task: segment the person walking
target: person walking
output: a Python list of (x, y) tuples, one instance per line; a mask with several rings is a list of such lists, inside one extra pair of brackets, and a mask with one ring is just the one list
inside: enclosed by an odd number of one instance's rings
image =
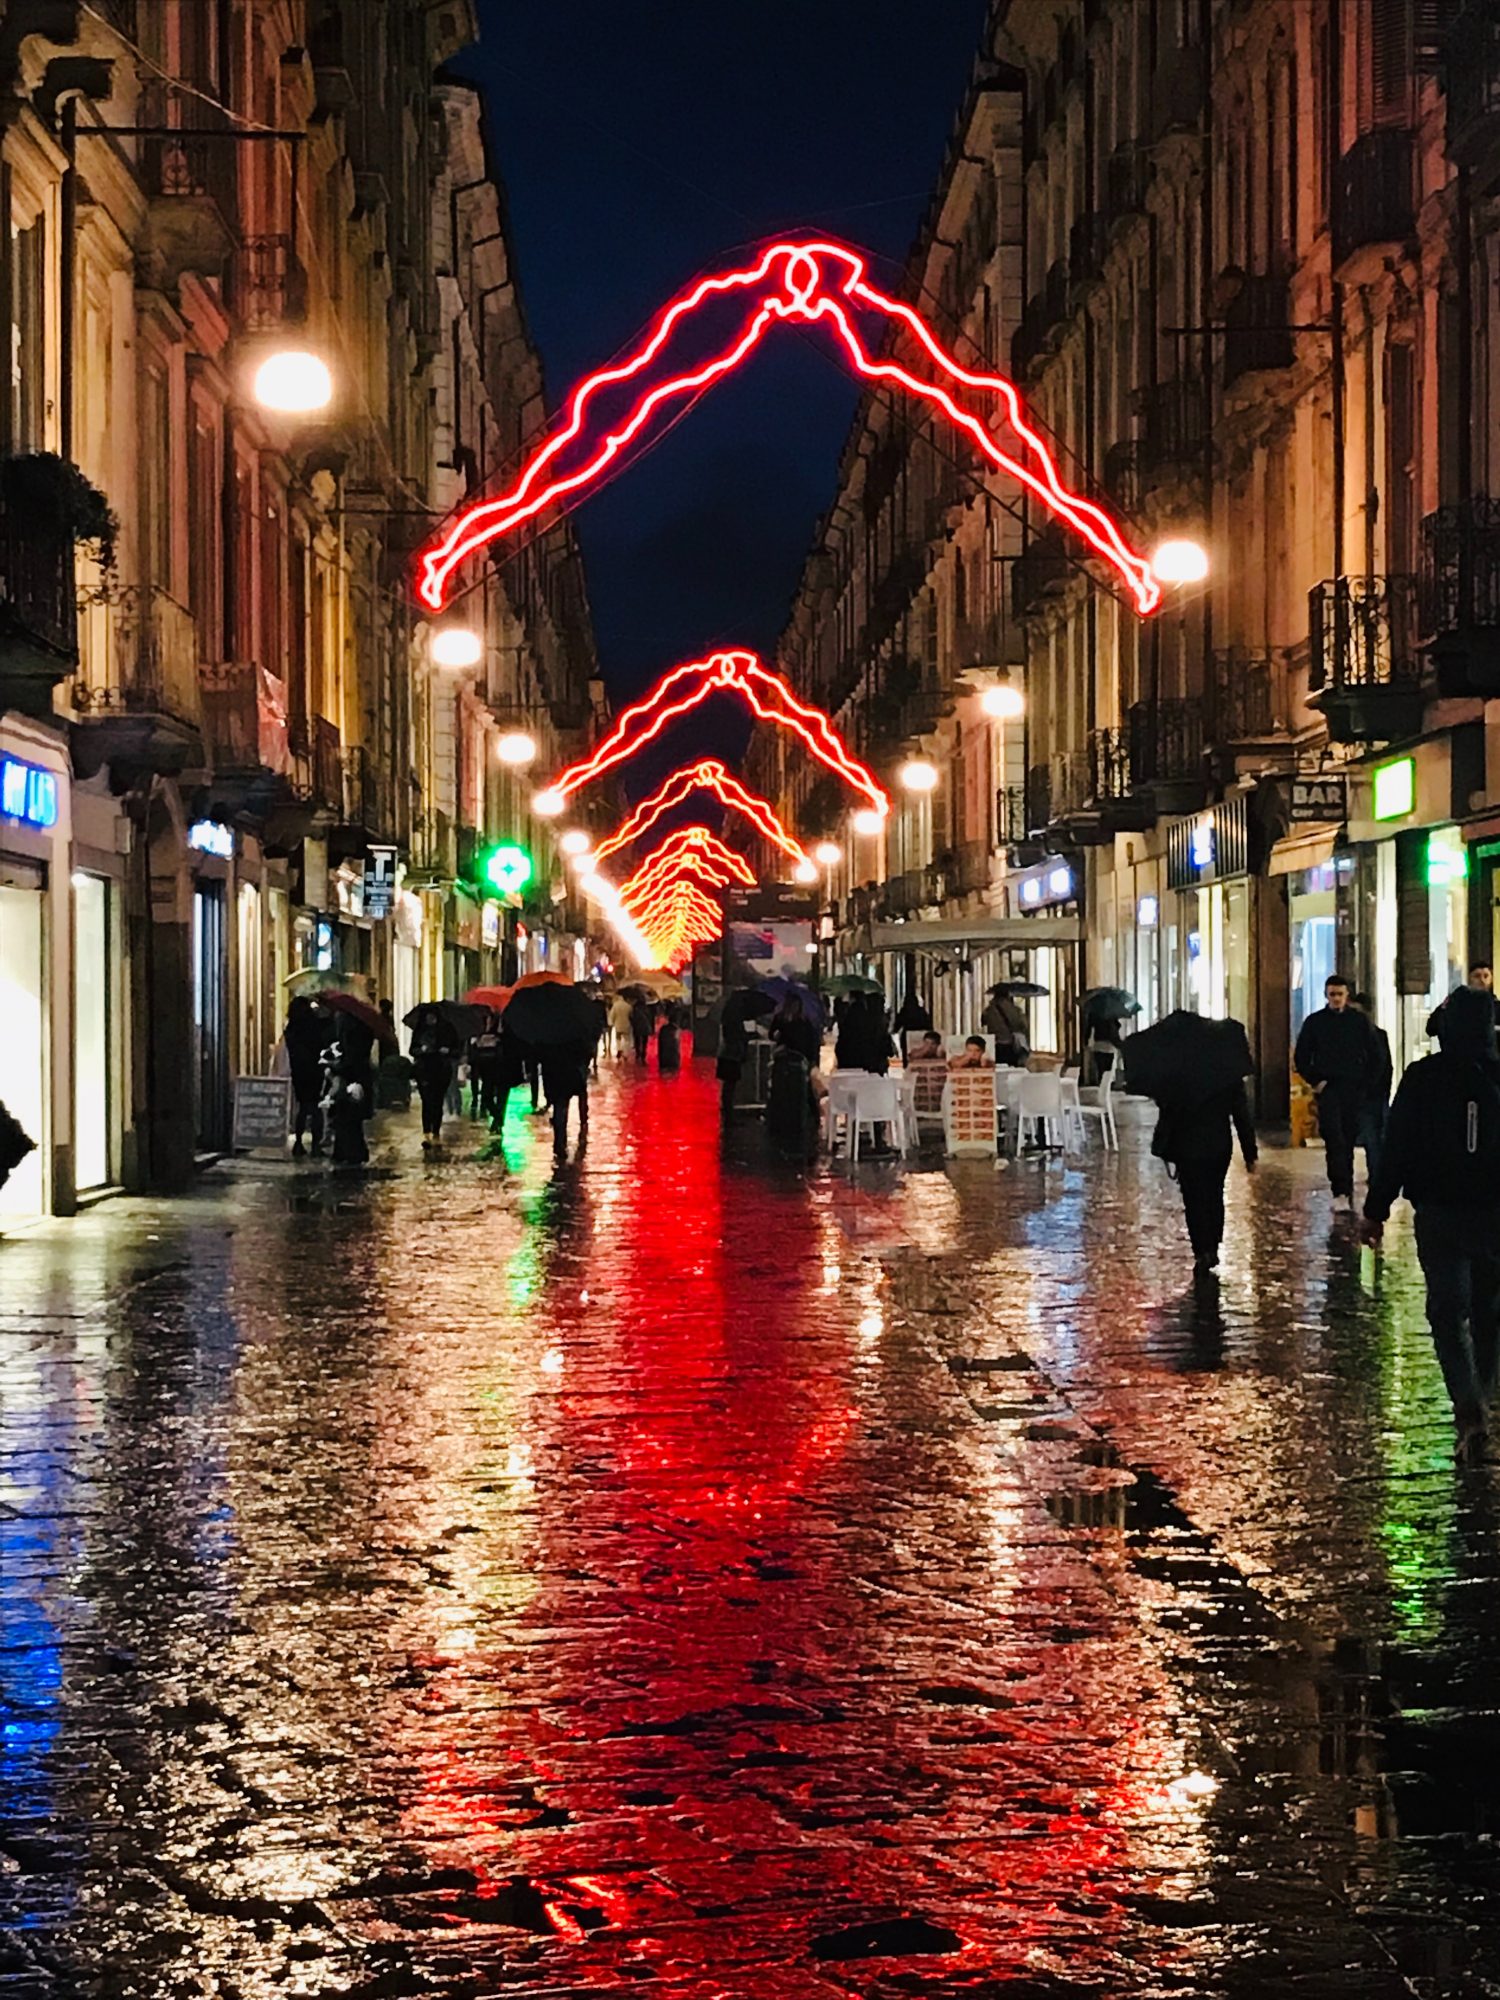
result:
[(540, 1058), (541, 1070), (552, 1118), (555, 1156), (561, 1160), (566, 1154), (570, 1104), (576, 1099), (579, 1106), (579, 1150), (586, 1148), (589, 1134), (588, 1077), (593, 1050), (592, 1042), (582, 1040), (543, 1048)]
[(459, 1032), (436, 1006), (427, 1005), (418, 1009), (412, 1024), (410, 1054), (422, 1109), (423, 1149), (429, 1150), (439, 1144), (446, 1100), (454, 1079), (456, 1063), (462, 1048)]
[(933, 1018), (913, 987), (908, 989), (895, 1019), (895, 1028), (903, 1036), (909, 1033), (927, 1031), (933, 1029)]
[(466, 1055), (475, 1096), (474, 1114), (490, 1123), (492, 1129), (498, 1129), (497, 1119), (503, 1123), (503, 1101), (505, 1058), (499, 1015), (492, 1011), (486, 1011), (481, 1029), (469, 1041)]
[(988, 1002), (980, 1017), (980, 1027), (994, 1038), (996, 1064), (1009, 1067), (1024, 1067), (1030, 1056), (1029, 1032), (1025, 1016), (1013, 997), (998, 985), (991, 990)]
[(655, 1029), (655, 1010), (644, 998), (638, 997), (631, 1006), (630, 1027), (636, 1063), (643, 1065), (647, 1062), (648, 1052)]
[(1453, 1407), (1460, 1464), (1483, 1460), (1487, 1417), (1500, 1383), (1500, 1064), (1494, 1052), (1492, 1001), (1483, 991), (1458, 989), (1442, 1009), (1439, 1052), (1414, 1062), (1405, 1072), (1390, 1110), (1379, 1170), (1365, 1195), (1363, 1231), (1365, 1241), (1378, 1248), (1394, 1201), (1403, 1192), (1414, 1208), (1416, 1245), (1426, 1285), (1427, 1314), (1438, 1359)]
[[(1490, 1018), (1492, 1036), (1497, 1018), (1493, 968), (1488, 959), (1475, 959), (1469, 966), (1466, 988), (1488, 996), (1491, 1009)], [(1445, 999), (1429, 1016), (1426, 1025), (1426, 1033), (1430, 1039), (1440, 1039), (1442, 1018), (1449, 999)], [(1467, 989), (1459, 988), (1454, 991), (1462, 991)]]
[(611, 1000), (609, 1009), (610, 1051), (615, 1060), (622, 1059), (632, 1040), (632, 1006), (630, 1000), (622, 993), (616, 993)]
[(1324, 1141), (1327, 1174), (1336, 1213), (1353, 1210), (1353, 1152), (1377, 1063), (1375, 1032), (1369, 1018), (1350, 1005), (1351, 993), (1348, 981), (1336, 973), (1325, 980), (1325, 1006), (1306, 1017), (1295, 1045), (1294, 1066), (1316, 1095), (1320, 1131)]
[(1167, 1101), (1161, 1104), (1151, 1151), (1174, 1171), (1181, 1196), (1196, 1278), (1207, 1279), (1217, 1270), (1225, 1224), (1225, 1186), (1237, 1136), (1247, 1173), (1256, 1171), (1258, 1143), (1244, 1078), (1190, 1101)]
[(1371, 1064), (1354, 1143), (1364, 1152), (1367, 1186), (1375, 1180), (1388, 1115), (1393, 1077), (1393, 1061), (1388, 1035), (1374, 1020), (1372, 996), (1363, 993), (1353, 995), (1352, 1005), (1370, 1021), (1373, 1039)]
[(675, 1074), (680, 1070), (681, 1062), (680, 1040), (682, 1015), (676, 1002), (668, 1001), (664, 1008), (658, 1035), (658, 1067), (661, 1074)]
[(312, 1155), (317, 1156), (322, 1150), (324, 1135), (322, 1100), (325, 1082), (323, 1056), (334, 1036), (331, 1016), (308, 996), (297, 996), (290, 1003), (283, 1034), (295, 1102), (293, 1157), (304, 1157), (304, 1131), (310, 1136)]

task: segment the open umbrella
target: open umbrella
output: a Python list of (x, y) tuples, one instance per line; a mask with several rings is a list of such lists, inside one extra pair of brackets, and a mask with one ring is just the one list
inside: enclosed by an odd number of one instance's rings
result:
[(329, 969), (314, 967), (301, 967), (284, 977), (282, 985), (292, 990), (293, 994), (310, 996), (321, 992), (350, 990), (350, 981), (348, 975)]
[(759, 989), (762, 993), (771, 996), (778, 1006), (791, 994), (795, 994), (801, 1000), (804, 1010), (813, 1021), (822, 1025), (826, 1017), (819, 995), (811, 988), (802, 982), (782, 975), (774, 975), (761, 981)]
[(572, 987), (574, 982), (564, 974), (544, 970), (526, 974), (520, 977), (512, 991), (517, 992), (548, 985)]
[(478, 985), (468, 990), (463, 997), (462, 1004), (468, 1007), (485, 1009), (498, 1013), (503, 1011), (510, 999), (514, 988), (502, 985)]
[(1116, 986), (1108, 986), (1089, 990), (1084, 997), (1082, 1011), (1086, 1017), (1104, 1021), (1129, 1019), (1141, 1011), (1141, 1003), (1128, 991)]
[(592, 1048), (602, 1032), (601, 1008), (582, 988), (566, 982), (519, 986), (507, 1006), (505, 1017), (507, 1031), (526, 1044), (537, 1049), (582, 1042)]
[(884, 989), (878, 982), (863, 975), (848, 973), (831, 975), (820, 982), (820, 989), (823, 993), (837, 997), (854, 994), (875, 994), (883, 996)]
[(384, 1045), (394, 1048), (398, 1046), (393, 1024), (379, 1009), (355, 995), (341, 991), (332, 991), (321, 995), (322, 1003), (332, 1011), (348, 1016), (360, 1022)]
[(1008, 980), (997, 983), (988, 990), (992, 994), (997, 994), (1012, 998), (1027, 998), (1046, 997), (1050, 991), (1047, 987), (1036, 982), (1027, 980)]
[(686, 989), (681, 980), (674, 975), (659, 969), (636, 973), (624, 991), (639, 991), (643, 997), (660, 999), (664, 998), (681, 999), (686, 997)]
[(405, 1026), (412, 1027), (425, 1009), (432, 1008), (450, 1024), (465, 1044), (483, 1028), (484, 1010), (483, 1006), (447, 999), (420, 1003), (403, 1017)]
[(1246, 1031), (1239, 1021), (1210, 1019), (1178, 1009), (1153, 1026), (1126, 1038), (1122, 1050), (1127, 1091), (1154, 1099), (1159, 1104), (1189, 1107), (1235, 1086), (1254, 1071)]

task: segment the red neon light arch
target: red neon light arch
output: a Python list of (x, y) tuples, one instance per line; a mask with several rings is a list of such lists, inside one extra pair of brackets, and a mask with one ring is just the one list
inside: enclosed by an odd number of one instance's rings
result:
[(810, 859), (765, 800), (745, 789), (718, 759), (704, 759), (675, 771), (650, 798), (640, 803), (622, 824), (593, 850), (595, 866), (647, 832), (664, 813), (699, 789), (712, 791), (725, 806), (745, 816), (767, 840), (789, 856), (797, 866), (811, 866)]
[(718, 691), (737, 694), (760, 720), (770, 721), (799, 735), (812, 755), (863, 796), (882, 817), (890, 811), (890, 795), (869, 770), (852, 755), (821, 709), (803, 701), (782, 677), (768, 670), (751, 651), (724, 651), (670, 670), (646, 697), (621, 713), (614, 727), (588, 757), (563, 771), (547, 789), (560, 801), (635, 754), (674, 721), (692, 710)]
[(689, 826), (670, 834), (622, 885), (619, 894), (628, 907), (646, 891), (679, 875), (690, 874), (710, 887), (722, 887), (735, 880), (747, 887), (755, 886), (755, 875), (745, 858), (716, 837), (706, 826)]
[[(1068, 524), (1120, 575), (1142, 616), (1157, 608), (1162, 591), (1145, 557), (1129, 547), (1116, 520), (1103, 508), (1064, 487), (1046, 442), (1024, 419), (1019, 393), (1008, 379), (963, 368), (911, 306), (881, 293), (866, 281), (864, 258), (845, 246), (824, 240), (770, 244), (751, 267), (706, 278), (667, 306), (635, 354), (587, 378), (573, 393), (563, 425), (538, 448), (506, 492), (465, 510), (419, 557), (418, 596), (434, 611), (444, 607), (453, 571), (479, 549), (592, 483), (673, 404), (691, 398), (738, 367), (774, 323), (828, 323), (856, 371), (869, 380), (888, 382), (940, 410), (993, 465), (1016, 479)], [(697, 366), (672, 375), (665, 357), (679, 326), (706, 301), (748, 293), (748, 316), (729, 347)], [(893, 360), (877, 360), (855, 327), (852, 308), (873, 317), (876, 346), (894, 324), (906, 330), (938, 379), (930, 382)], [(602, 392), (629, 383), (641, 391), (632, 409), (618, 424), (605, 420), (602, 437), (587, 437), (591, 405)], [(1021, 455), (1003, 448), (990, 433), (993, 416), (1010, 427)]]

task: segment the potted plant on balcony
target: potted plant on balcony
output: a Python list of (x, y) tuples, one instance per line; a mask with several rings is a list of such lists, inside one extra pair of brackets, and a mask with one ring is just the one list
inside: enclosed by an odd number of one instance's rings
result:
[(113, 569), (119, 523), (106, 498), (73, 462), (47, 451), (11, 457), (0, 462), (0, 500), (8, 517), (38, 539), (68, 540), (92, 549), (104, 571)]

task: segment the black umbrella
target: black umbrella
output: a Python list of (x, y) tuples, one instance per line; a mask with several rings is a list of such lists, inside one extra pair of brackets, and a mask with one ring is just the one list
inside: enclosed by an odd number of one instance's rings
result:
[(1045, 997), (1050, 990), (1045, 986), (1029, 980), (1010, 980), (1000, 982), (989, 989), (990, 993), (1015, 998)]
[(453, 1000), (443, 999), (419, 1004), (403, 1017), (405, 1026), (414, 1027), (422, 1014), (428, 1010), (435, 1011), (451, 1026), (465, 1044), (482, 1030), (485, 1016), (483, 1008)]
[(1116, 986), (1107, 986), (1091, 990), (1085, 994), (1082, 1011), (1086, 1017), (1104, 1021), (1129, 1019), (1141, 1011), (1141, 1004), (1130, 992)]
[(548, 985), (517, 989), (510, 1001), (503, 1017), (508, 1034), (536, 1049), (579, 1043), (593, 1049), (600, 1037), (603, 1025), (601, 1008), (596, 1000), (578, 986)]
[(1254, 1072), (1245, 1026), (1234, 1020), (1213, 1020), (1178, 1009), (1156, 1024), (1126, 1038), (1123, 1047), (1126, 1089), (1153, 1099), (1159, 1104), (1192, 1105), (1234, 1087)]

